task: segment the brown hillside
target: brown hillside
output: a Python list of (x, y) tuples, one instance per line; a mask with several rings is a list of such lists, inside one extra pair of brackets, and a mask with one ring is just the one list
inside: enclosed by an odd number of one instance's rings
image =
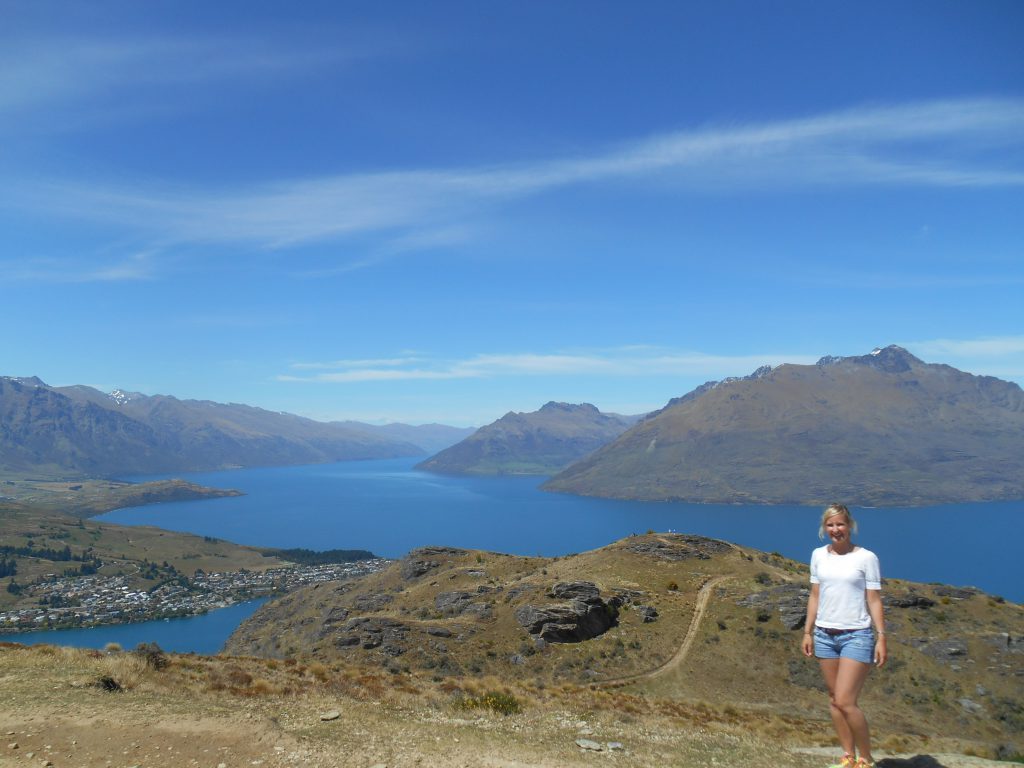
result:
[(422, 448), (381, 434), (336, 423), (325, 423), (248, 406), (116, 392), (108, 395), (86, 386), (50, 387), (37, 378), (0, 377), (0, 473), (63, 476), (112, 476), (215, 469), (227, 467), (301, 464), (421, 455)]
[[(447, 548), (418, 549), (388, 570), (356, 582), (307, 588), (267, 605), (240, 627), (228, 645), (228, 652), (285, 659), (295, 657), (382, 670), (396, 676), (458, 687), (478, 678), (518, 682), (539, 691), (581, 685), (597, 695), (639, 697), (640, 701), (672, 702), (690, 712), (721, 708), (783, 740), (828, 739), (827, 709), (815, 665), (797, 652), (806, 597), (806, 567), (782, 558), (699, 537), (655, 534), (631, 537), (592, 552), (556, 559), (527, 558)], [(992, 754), (1001, 747), (1014, 750), (1024, 723), (1018, 683), (1023, 673), (1024, 614), (1019, 606), (970, 590), (889, 581), (885, 584), (892, 663), (874, 673), (864, 700), (882, 745), (899, 750), (939, 743), (954, 734), (958, 746)], [(590, 583), (606, 605), (619, 601), (617, 624), (584, 642), (540, 642), (520, 620), (530, 612), (569, 605), (571, 591), (586, 592), (579, 582)], [(552, 636), (566, 631), (558, 624)]]
[(634, 422), (636, 418), (602, 413), (592, 405), (549, 402), (537, 411), (528, 413), (511, 412), (419, 464), (417, 468), (438, 473), (487, 475), (498, 474), (532, 474), (549, 475), (559, 471), (617, 437)]
[(815, 365), (787, 365), (761, 370), (749, 377), (708, 384), (674, 402), (544, 484), (550, 490), (619, 498), (721, 503), (820, 504), (837, 498), (860, 505), (891, 506), (1024, 498), (1024, 393), (1017, 384), (965, 373), (945, 365), (926, 364), (899, 347), (892, 346), (861, 357), (824, 358)]

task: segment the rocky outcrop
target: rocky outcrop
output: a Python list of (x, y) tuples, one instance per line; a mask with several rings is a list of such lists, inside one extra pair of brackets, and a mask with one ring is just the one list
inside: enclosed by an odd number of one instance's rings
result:
[(632, 552), (674, 562), (689, 559), (696, 559), (707, 560), (714, 556), (727, 552), (733, 548), (731, 544), (718, 540), (694, 535), (682, 534), (666, 534), (654, 539), (647, 537), (632, 544), (627, 544), (625, 550)]
[(493, 591), (490, 587), (481, 585), (475, 592), (461, 591), (441, 592), (434, 598), (435, 609), (444, 616), (455, 616), (470, 614), (478, 618), (490, 618), (493, 614), (489, 603), (474, 600), (481, 595)]
[(774, 610), (778, 615), (781, 622), (787, 629), (794, 630), (801, 628), (806, 620), (807, 601), (810, 593), (808, 588), (800, 584), (782, 584), (763, 591), (751, 594), (736, 602), (740, 606), (756, 608), (765, 611)]
[(544, 606), (524, 605), (517, 609), (514, 615), (519, 624), (533, 637), (548, 643), (566, 643), (581, 642), (599, 636), (616, 624), (620, 602), (614, 598), (607, 602), (601, 598), (598, 587), (590, 582), (557, 583), (552, 589), (550, 595), (554, 597), (570, 597), (569, 603)]
[(335, 641), (337, 647), (360, 647), (367, 650), (378, 648), (388, 655), (397, 656), (405, 653), (405, 639), (411, 628), (405, 623), (394, 619), (379, 617), (358, 617), (350, 620), (345, 624)]
[(361, 594), (354, 597), (354, 606), (357, 611), (364, 612), (374, 612), (382, 610), (390, 603), (394, 600), (393, 596), (386, 593), (376, 593), (372, 594)]
[(968, 647), (966, 641), (960, 638), (939, 639), (931, 638), (916, 638), (909, 643), (925, 654), (940, 662), (948, 664), (968, 660)]
[(340, 606), (335, 606), (330, 609), (324, 617), (320, 628), (317, 634), (318, 639), (322, 639), (331, 636), (338, 632), (338, 625), (345, 621), (349, 618), (350, 612), (348, 609)]
[(968, 599), (976, 595), (981, 594), (980, 590), (970, 587), (963, 588), (944, 585), (937, 585), (934, 589), (936, 596), (960, 600)]
[(657, 620), (659, 613), (653, 606), (639, 605), (636, 608), (640, 615), (643, 623), (651, 623)]
[(572, 582), (561, 582), (554, 585), (548, 596), (561, 599), (580, 600), (586, 602), (600, 599), (600, 590), (594, 583), (583, 581), (576, 581)]
[(994, 646), (998, 651), (1017, 654), (1024, 653), (1024, 637), (1020, 636), (1014, 636), (1007, 633), (998, 633), (987, 638), (988, 642)]
[(883, 594), (883, 603), (886, 608), (904, 608), (927, 609), (935, 606), (935, 601), (927, 597), (912, 591), (896, 594)]
[(409, 580), (417, 578), (442, 565), (444, 557), (459, 556), (467, 554), (466, 550), (456, 548), (435, 546), (421, 548), (410, 551), (401, 564), (401, 574), (404, 579)]

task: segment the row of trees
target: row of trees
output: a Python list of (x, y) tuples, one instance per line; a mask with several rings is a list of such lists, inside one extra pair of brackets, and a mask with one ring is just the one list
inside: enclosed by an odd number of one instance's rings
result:
[(20, 556), (37, 558), (60, 562), (75, 561), (82, 561), (91, 557), (88, 550), (79, 555), (74, 555), (67, 544), (63, 549), (57, 549), (46, 547), (36, 547), (31, 540), (26, 545), (22, 546), (5, 545), (0, 547), (0, 556)]

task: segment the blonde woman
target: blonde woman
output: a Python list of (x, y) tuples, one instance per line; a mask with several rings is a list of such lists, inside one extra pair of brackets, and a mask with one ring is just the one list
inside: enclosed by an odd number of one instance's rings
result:
[(869, 768), (873, 767), (868, 723), (857, 702), (873, 662), (881, 668), (887, 656), (879, 560), (870, 550), (853, 544), (852, 535), (856, 530), (856, 524), (846, 505), (832, 504), (823, 512), (818, 538), (828, 538), (829, 543), (813, 551), (810, 568), (811, 591), (801, 649), (805, 655), (817, 657), (829, 692), (831, 717), (844, 753), (840, 761), (830, 768)]

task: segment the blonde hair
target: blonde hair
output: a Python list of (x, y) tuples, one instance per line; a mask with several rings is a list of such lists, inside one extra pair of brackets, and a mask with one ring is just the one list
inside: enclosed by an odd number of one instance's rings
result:
[(832, 503), (823, 512), (820, 522), (818, 536), (822, 540), (826, 538), (825, 524), (829, 518), (838, 515), (843, 515), (853, 533), (857, 533), (857, 524), (849, 510), (844, 504)]

